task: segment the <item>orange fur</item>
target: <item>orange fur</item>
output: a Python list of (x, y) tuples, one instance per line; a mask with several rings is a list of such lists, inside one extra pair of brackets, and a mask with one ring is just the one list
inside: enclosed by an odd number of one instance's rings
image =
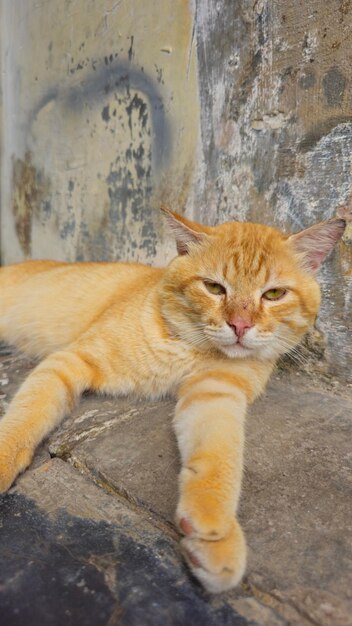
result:
[[(240, 493), (244, 439), (243, 431), (246, 406), (261, 393), (278, 357), (295, 346), (314, 321), (320, 302), (319, 288), (310, 269), (328, 253), (343, 231), (343, 220), (332, 220), (309, 229), (309, 241), (318, 239), (311, 258), (304, 232), (289, 238), (273, 228), (254, 224), (229, 223), (214, 227), (204, 227), (165, 210), (169, 222), (175, 233), (179, 255), (167, 268), (159, 269), (132, 263), (83, 263), (71, 264), (48, 261), (32, 261), (2, 268), (0, 272), (0, 338), (18, 347), (29, 355), (43, 359), (24, 382), (0, 424), (0, 491), (7, 490), (18, 474), (28, 466), (36, 446), (71, 409), (78, 397), (86, 388), (114, 394), (139, 393), (151, 398), (173, 393), (178, 397), (174, 425), (181, 455), (180, 496), (177, 512), (179, 527), (186, 536), (182, 543), (187, 561), (195, 574), (210, 591), (220, 591), (238, 584), (244, 571), (246, 548), (243, 534), (235, 517)], [(269, 301), (264, 294), (274, 288), (287, 289), (281, 300)], [(234, 330), (239, 320), (248, 324), (240, 339)], [(208, 290), (209, 283), (220, 283), (222, 291), (215, 295)]]

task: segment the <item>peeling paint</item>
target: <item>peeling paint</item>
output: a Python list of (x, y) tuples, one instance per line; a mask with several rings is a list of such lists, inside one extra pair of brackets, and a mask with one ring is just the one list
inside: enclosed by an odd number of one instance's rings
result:
[(303, 55), (303, 59), (305, 63), (309, 63), (313, 61), (315, 52), (318, 45), (318, 38), (317, 31), (313, 32), (309, 32), (305, 34), (302, 47)]
[(288, 120), (289, 120), (289, 116), (281, 112), (271, 113), (265, 114), (260, 118), (254, 119), (251, 123), (251, 127), (255, 130), (262, 130), (266, 129), (277, 130), (281, 128), (286, 125)]

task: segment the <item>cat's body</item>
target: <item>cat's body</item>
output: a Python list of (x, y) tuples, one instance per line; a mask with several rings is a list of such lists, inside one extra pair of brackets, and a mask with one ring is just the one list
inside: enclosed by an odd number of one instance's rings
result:
[[(67, 263), (47, 261), (31, 261), (2, 268), (0, 272), (0, 291), (2, 295), (0, 303), (0, 339), (9, 342), (31, 356), (43, 358), (70, 345), (83, 346), (91, 352), (104, 373), (103, 380), (95, 382), (99, 391), (116, 394), (136, 393), (156, 398), (175, 393), (184, 377), (212, 364), (216, 366), (221, 361), (228, 367), (241, 371), (245, 368), (245, 375), (249, 374), (248, 364), (241, 361), (229, 363), (222, 355), (206, 350), (205, 354), (188, 342), (175, 337), (160, 313), (160, 286), (165, 270), (135, 263)], [(270, 364), (265, 363), (261, 369), (271, 371)]]
[[(181, 455), (180, 498), (177, 514), (179, 528), (186, 536), (182, 543), (186, 558), (193, 571), (209, 590), (219, 591), (237, 584), (244, 572), (246, 551), (243, 535), (235, 516), (240, 491), (244, 438), (243, 431), (246, 406), (262, 392), (278, 357), (296, 344), (314, 321), (319, 305), (319, 289), (311, 273), (343, 233), (343, 220), (332, 220), (289, 241), (285, 236), (271, 228), (250, 224), (227, 224), (214, 228), (202, 227), (168, 212), (169, 223), (175, 231), (180, 256), (164, 269), (124, 263), (85, 263), (69, 264), (47, 261), (33, 261), (0, 269), (0, 339), (9, 342), (32, 356), (44, 358), (20, 389), (0, 424), (0, 491), (6, 490), (18, 474), (30, 463), (35, 447), (70, 410), (81, 393), (86, 389), (115, 394), (137, 393), (149, 397), (160, 397), (170, 393), (178, 397), (174, 425)], [(315, 251), (307, 254), (307, 242), (317, 242)]]

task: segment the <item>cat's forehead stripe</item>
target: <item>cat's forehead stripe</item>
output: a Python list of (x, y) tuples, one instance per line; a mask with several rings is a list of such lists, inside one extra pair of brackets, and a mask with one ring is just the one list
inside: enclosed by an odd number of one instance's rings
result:
[(247, 277), (250, 279), (258, 278), (267, 282), (270, 271), (270, 263), (268, 264), (264, 253), (260, 250), (253, 252), (252, 250), (251, 258), (247, 256), (244, 250), (236, 251), (235, 253), (231, 250), (229, 258), (225, 260), (222, 265), (223, 278), (229, 282), (233, 282), (240, 277)]
[(223, 275), (226, 280), (228, 277), (228, 271), (229, 265), (229, 261), (225, 261), (223, 265)]

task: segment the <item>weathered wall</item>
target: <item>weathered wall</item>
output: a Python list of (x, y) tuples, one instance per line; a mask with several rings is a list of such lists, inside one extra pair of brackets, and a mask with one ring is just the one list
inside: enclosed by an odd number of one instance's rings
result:
[[(162, 0), (49, 0), (1, 1), (3, 90), (2, 159), (2, 260), (6, 263), (32, 256), (73, 259), (129, 258), (161, 263), (172, 256), (156, 207), (161, 201), (211, 224), (231, 218), (261, 221), (294, 231), (331, 215), (351, 194), (352, 114), (351, 64), (352, 48), (352, 2), (348, 0), (299, 0), (293, 3), (286, 0)], [(345, 379), (352, 380), (351, 336), (352, 242), (347, 237), (322, 272), (324, 302), (319, 325), (328, 341), (325, 353), (329, 370)]]
[[(348, 0), (303, 0), (292, 2), (285, 0), (222, 2), (199, 0), (197, 7), (197, 30), (202, 140), (205, 167), (197, 204), (199, 217), (211, 216), (215, 220), (234, 217), (245, 220), (260, 221), (296, 231), (312, 223), (333, 216), (338, 205), (344, 203), (351, 194), (352, 112), (351, 64), (352, 50), (352, 3)], [(351, 240), (347, 236), (322, 272), (324, 300), (319, 325), (328, 340), (325, 352), (331, 371), (347, 379), (352, 380), (352, 253)]]
[(199, 119), (192, 13), (187, 2), (136, 0), (132, 3), (114, 0), (17, 0), (11, 3), (4, 0), (3, 5), (2, 38), (4, 66), (3, 87), (5, 95), (4, 148), (2, 242), (9, 242), (4, 246), (3, 261), (7, 263), (29, 255), (71, 259), (154, 258), (160, 237), (159, 215), (153, 208), (161, 200), (185, 203), (189, 195), (196, 158), (195, 149)]

